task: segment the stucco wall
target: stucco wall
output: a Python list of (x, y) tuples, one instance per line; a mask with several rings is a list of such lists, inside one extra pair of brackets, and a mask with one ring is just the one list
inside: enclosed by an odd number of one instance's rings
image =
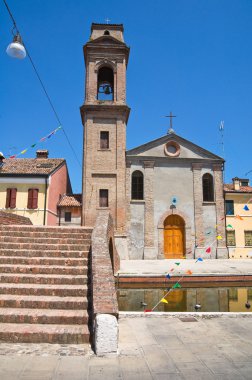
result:
[(66, 165), (61, 166), (56, 172), (51, 175), (50, 180), (47, 203), (47, 210), (48, 208), (46, 224), (49, 225), (58, 225), (57, 204), (61, 195), (68, 192), (67, 191), (68, 181)]
[[(45, 188), (45, 183), (36, 183), (36, 178), (30, 180), (31, 183), (22, 183), (22, 178), (20, 178), (18, 183), (13, 183), (10, 179), (10, 183), (0, 183), (0, 210), (10, 212), (10, 213), (26, 217), (30, 219), (33, 225), (43, 225), (44, 215)], [(28, 189), (35, 188), (39, 189), (38, 198), (38, 208), (33, 210), (34, 209), (27, 209), (28, 195)], [(16, 201), (16, 208), (12, 209), (5, 209), (6, 203), (6, 194), (7, 188), (17, 188)], [(40, 182), (44, 182), (44, 178), (40, 178)], [(23, 180), (27, 182), (27, 178)], [(8, 180), (6, 177), (6, 181)]]

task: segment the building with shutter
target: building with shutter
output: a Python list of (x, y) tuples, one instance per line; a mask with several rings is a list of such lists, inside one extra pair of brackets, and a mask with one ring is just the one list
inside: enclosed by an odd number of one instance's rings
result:
[(48, 150), (38, 150), (36, 153), (36, 158), (23, 158), (1, 159), (0, 172), (0, 210), (12, 214), (20, 215), (29, 218), (33, 225), (58, 225), (58, 215), (57, 204), (62, 194), (71, 192), (71, 184), (69, 178), (67, 166), (65, 160), (60, 158), (48, 158)]
[(63, 194), (58, 203), (58, 205), (59, 225), (66, 226), (66, 225), (71, 226), (75, 225), (80, 227), (81, 223), (81, 219), (82, 199), (82, 194)]
[(252, 188), (249, 183), (249, 179), (243, 179), (236, 177), (232, 179), (233, 183), (224, 185), (225, 201), (226, 225), (227, 245), (229, 253), (229, 258), (234, 259), (252, 259)]

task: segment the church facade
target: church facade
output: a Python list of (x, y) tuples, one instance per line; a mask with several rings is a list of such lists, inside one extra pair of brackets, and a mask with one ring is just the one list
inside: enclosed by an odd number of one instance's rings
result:
[(94, 226), (97, 211), (110, 209), (115, 225), (117, 249), (122, 259), (145, 259), (220, 258), (228, 258), (226, 243), (223, 186), (223, 173), (224, 159), (177, 135), (171, 127), (166, 135), (133, 149), (126, 151), (126, 127), (130, 111), (126, 103), (126, 72), (129, 54), (129, 49), (124, 41), (122, 24), (92, 24), (90, 39), (83, 48), (86, 69), (85, 92), (84, 104), (80, 108), (84, 132), (82, 225)]

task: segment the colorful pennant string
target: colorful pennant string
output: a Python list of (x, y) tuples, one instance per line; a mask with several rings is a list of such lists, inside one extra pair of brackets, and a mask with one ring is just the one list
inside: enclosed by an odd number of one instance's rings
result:
[(249, 211), (249, 207), (246, 205), (242, 208), (246, 211)]
[(236, 215), (235, 218), (240, 220), (244, 220), (243, 219), (240, 215)]
[(222, 236), (220, 235), (219, 235), (215, 238), (218, 240), (222, 240)]
[(229, 228), (233, 229), (233, 227), (230, 223), (229, 225), (228, 223), (227, 228)]
[(168, 301), (164, 298), (162, 298), (160, 302), (168, 304)]
[(180, 264), (180, 262), (175, 262), (175, 263), (178, 267)]
[(211, 253), (211, 247), (209, 247), (206, 249), (206, 253)]
[(20, 152), (20, 153), (13, 155), (9, 156), (10, 159), (13, 159), (17, 157), (26, 153), (29, 149), (29, 148), (33, 148), (38, 144), (36, 143), (42, 142), (48, 139), (53, 135), (55, 135), (61, 128), (62, 130), (62, 126), (60, 126), (58, 127), (47, 135), (47, 136), (41, 138), (38, 142), (33, 144), (29, 147), (28, 147)]

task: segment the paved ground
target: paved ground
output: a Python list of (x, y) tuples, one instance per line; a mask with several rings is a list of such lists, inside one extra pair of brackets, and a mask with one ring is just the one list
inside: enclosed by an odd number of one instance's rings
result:
[(242, 316), (233, 318), (227, 317), (204, 319), (199, 318), (198, 322), (184, 322), (179, 319), (161, 316), (135, 317), (120, 318), (120, 332), (119, 355), (104, 357), (97, 357), (91, 352), (89, 347), (84, 345), (64, 345), (0, 344), (0, 380), (81, 380), (94, 380), (98, 379), (107, 380), (137, 380), (142, 379), (169, 380), (177, 380), (181, 379), (190, 380), (210, 379), (233, 380), (252, 379), (252, 318)]
[[(196, 262), (196, 260), (121, 260), (120, 265), (119, 275), (139, 276), (154, 275), (165, 275), (171, 268), (175, 268), (174, 274), (190, 269), (193, 273), (193, 275), (246, 275), (244, 274), (252, 275), (252, 259), (242, 260), (228, 259), (230, 260), (205, 260), (202, 262)], [(179, 267), (174, 263), (179, 262)]]

